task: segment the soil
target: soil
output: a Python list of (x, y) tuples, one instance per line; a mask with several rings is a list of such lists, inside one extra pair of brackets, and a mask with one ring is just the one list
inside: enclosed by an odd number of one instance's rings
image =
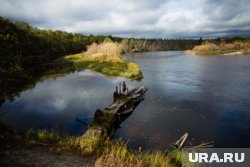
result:
[(18, 149), (8, 149), (4, 151), (0, 151), (0, 166), (5, 167), (36, 167), (43, 167), (47, 166), (52, 167), (90, 167), (95, 166), (95, 161), (93, 157), (87, 156), (86, 157), (73, 153), (68, 152), (52, 153), (46, 148), (34, 148), (30, 149), (26, 148), (20, 148)]

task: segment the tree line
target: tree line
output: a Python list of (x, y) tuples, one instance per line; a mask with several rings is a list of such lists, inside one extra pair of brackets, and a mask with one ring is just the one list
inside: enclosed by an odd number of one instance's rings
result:
[(178, 39), (174, 40), (162, 39), (148, 39), (126, 38), (122, 38), (110, 36), (98, 35), (86, 35), (78, 33), (69, 33), (64, 31), (56, 30), (42, 30), (31, 26), (24, 22), (13, 22), (5, 18), (0, 17), (0, 47), (0, 56), (19, 56), (23, 57), (36, 56), (42, 56), (46, 55), (52, 58), (60, 56), (69, 54), (78, 53), (86, 50), (87, 46), (93, 43), (101, 43), (108, 39), (122, 44), (123, 50), (125, 52), (148, 51), (176, 50), (181, 50), (190, 49), (196, 45), (200, 44), (201, 40), (194, 40)]
[(1, 56), (35, 56), (48, 55), (52, 57), (56, 57), (58, 56), (80, 52), (86, 49), (86, 46), (94, 42), (99, 43), (104, 40), (105, 36), (97, 36), (89, 35), (87, 36), (82, 34), (76, 33), (75, 34), (62, 31), (58, 30), (55, 31), (51, 30), (42, 30), (31, 26), (24, 22), (11, 22), (10, 20), (0, 17), (0, 44), (1, 48), (0, 53)]

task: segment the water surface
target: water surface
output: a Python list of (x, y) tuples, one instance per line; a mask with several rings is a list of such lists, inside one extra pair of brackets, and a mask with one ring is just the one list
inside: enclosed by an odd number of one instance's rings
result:
[(22, 128), (54, 129), (62, 132), (66, 132), (72, 134), (81, 134), (84, 130), (84, 126), (75, 120), (82, 117), (88, 123), (93, 116), (96, 109), (102, 109), (112, 102), (112, 95), (116, 85), (121, 81), (125, 80), (131, 89), (137, 86), (144, 85), (148, 88), (145, 99), (135, 110), (131, 116), (123, 123), (114, 136), (116, 138), (121, 138), (128, 143), (128, 146), (136, 149), (140, 147), (147, 149), (166, 149), (170, 143), (174, 141), (185, 132), (189, 132), (189, 143), (197, 144), (203, 141), (216, 140), (216, 147), (250, 147), (250, 73), (250, 56), (218, 56), (202, 57), (187, 55), (180, 51), (169, 51), (167, 52), (157, 52), (139, 53), (130, 55), (125, 58), (138, 64), (142, 70), (144, 77), (143, 81), (129, 81), (123, 78), (117, 77), (109, 77), (87, 70), (79, 72), (75, 72), (61, 77), (47, 79), (37, 83), (35, 87), (22, 92), (14, 101), (5, 101), (1, 106), (1, 111), (7, 112), (0, 117), (1, 122), (15, 127)]

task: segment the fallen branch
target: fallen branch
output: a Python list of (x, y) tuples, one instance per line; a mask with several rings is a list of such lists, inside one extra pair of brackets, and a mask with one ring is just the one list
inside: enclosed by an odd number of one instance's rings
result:
[(193, 148), (210, 148), (214, 146), (214, 141), (212, 141), (208, 142), (202, 143), (196, 146), (192, 147)]
[(183, 148), (182, 147), (186, 140), (188, 136), (188, 135), (187, 131), (182, 137), (175, 142), (175, 144), (174, 144), (177, 149)]

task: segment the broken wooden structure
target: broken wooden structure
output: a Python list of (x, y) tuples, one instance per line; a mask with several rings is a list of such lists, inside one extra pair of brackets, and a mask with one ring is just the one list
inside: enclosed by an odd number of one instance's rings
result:
[(88, 125), (87, 129), (83, 135), (83, 137), (88, 137), (86, 136), (93, 135), (99, 137), (106, 137), (111, 136), (120, 125), (134, 110), (139, 103), (144, 100), (144, 96), (147, 90), (148, 89), (143, 86), (128, 91), (128, 89), (125, 82), (122, 83), (124, 84), (119, 84), (119, 87), (116, 87), (116, 89), (114, 93), (114, 97), (113, 103), (109, 105), (109, 106), (102, 110), (96, 110), (94, 117), (94, 118), (90, 124)]

